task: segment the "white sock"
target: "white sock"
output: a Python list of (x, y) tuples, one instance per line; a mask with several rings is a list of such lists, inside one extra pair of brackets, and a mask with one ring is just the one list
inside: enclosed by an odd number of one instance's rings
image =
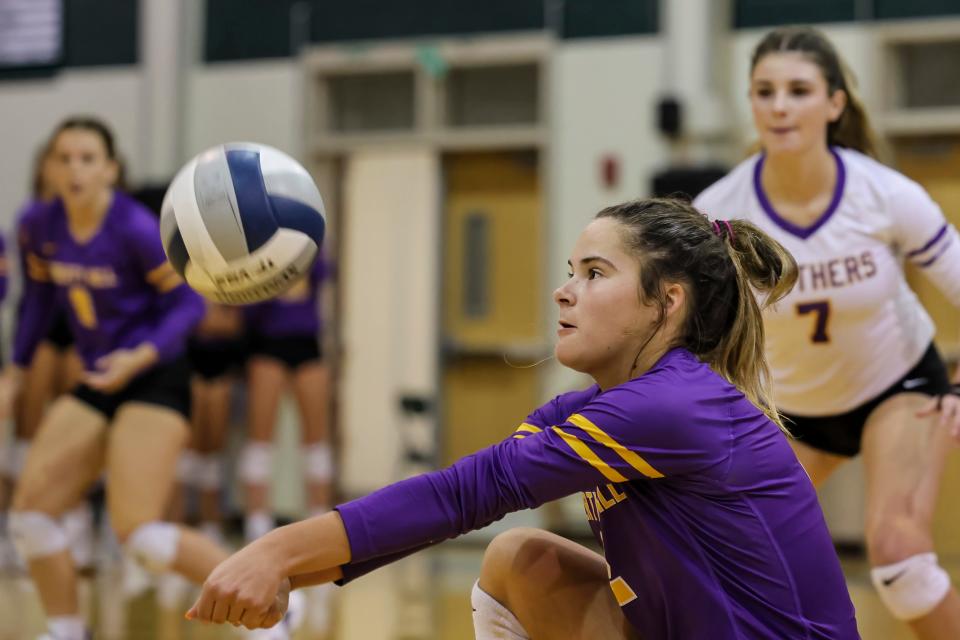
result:
[(86, 634), (86, 630), (83, 618), (79, 615), (73, 615), (71, 616), (57, 616), (48, 618), (48, 628), (51, 636), (56, 640), (85, 640)]
[(244, 530), (246, 541), (251, 542), (261, 537), (270, 531), (275, 528), (275, 521), (272, 515), (268, 512), (264, 510), (258, 510), (246, 515)]
[(475, 640), (529, 640), (529, 636), (515, 616), (505, 607), (479, 587), (479, 581), (474, 584), (471, 594), (471, 600), (475, 633)]

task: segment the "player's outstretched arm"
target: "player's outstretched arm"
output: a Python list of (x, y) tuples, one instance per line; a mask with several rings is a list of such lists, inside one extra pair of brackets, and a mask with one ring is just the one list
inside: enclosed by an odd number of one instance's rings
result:
[[(326, 514), (276, 529), (233, 555), (216, 567), (204, 583), (199, 598), (186, 615), (188, 619), (219, 623), (227, 622), (253, 628), (273, 626), (283, 615), (286, 605), (286, 597), (291, 582), (304, 587), (307, 580), (322, 581), (327, 576), (336, 580), (340, 565), (350, 562), (350, 549), (344, 526), (337, 511)], [(301, 576), (288, 580), (292, 576)]]

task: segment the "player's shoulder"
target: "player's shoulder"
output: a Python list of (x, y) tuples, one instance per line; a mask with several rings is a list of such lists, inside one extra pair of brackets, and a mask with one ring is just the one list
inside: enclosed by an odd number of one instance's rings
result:
[(600, 393), (599, 386), (595, 384), (585, 389), (569, 391), (558, 395), (529, 414), (523, 422), (528, 425), (532, 425), (538, 428), (547, 428), (561, 423), (569, 416), (578, 412)]
[(872, 195), (884, 201), (895, 201), (901, 198), (911, 199), (927, 197), (926, 191), (919, 183), (877, 159), (855, 150), (836, 146), (834, 150), (841, 159), (849, 187), (856, 192), (862, 192), (866, 195)]
[(117, 191), (114, 195), (113, 207), (118, 215), (114, 222), (115, 230), (132, 241), (136, 241), (145, 238), (159, 237), (159, 221), (156, 215), (143, 204), (127, 194)]
[(54, 228), (57, 221), (57, 216), (64, 217), (62, 202), (58, 199), (50, 201), (34, 200), (28, 202), (19, 209), (16, 216), (16, 226), (17, 242), (22, 246), (26, 246), (31, 243), (40, 242), (47, 238)]
[(725, 218), (734, 217), (729, 211), (736, 210), (742, 210), (746, 202), (752, 195), (754, 172), (760, 154), (754, 154), (745, 159), (738, 164), (726, 175), (703, 191), (694, 199), (693, 204), (697, 209), (712, 218)]
[(32, 199), (23, 204), (18, 210), (15, 215), (16, 227), (26, 225), (42, 223), (48, 219), (53, 213), (56, 207), (57, 201), (45, 201), (37, 199)]
[(604, 421), (631, 423), (655, 423), (678, 426), (688, 424), (697, 417), (698, 401), (703, 397), (726, 394), (730, 384), (724, 380), (707, 365), (686, 349), (678, 348), (668, 352), (647, 372), (610, 389), (590, 400), (581, 410), (590, 413), (602, 414)]

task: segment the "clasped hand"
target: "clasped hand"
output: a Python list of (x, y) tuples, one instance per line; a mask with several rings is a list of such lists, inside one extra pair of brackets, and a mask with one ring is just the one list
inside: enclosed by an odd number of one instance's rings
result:
[(281, 573), (278, 563), (272, 562), (257, 550), (255, 543), (240, 551), (217, 566), (204, 583), (199, 598), (186, 614), (187, 619), (205, 622), (222, 623), (226, 622), (251, 629), (268, 628), (277, 624), (286, 613), (291, 585), (287, 577)]

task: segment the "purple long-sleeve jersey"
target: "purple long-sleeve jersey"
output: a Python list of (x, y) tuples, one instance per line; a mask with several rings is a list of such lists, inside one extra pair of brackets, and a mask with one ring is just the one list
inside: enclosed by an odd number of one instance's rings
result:
[(625, 615), (643, 638), (690, 640), (790, 639), (845, 640), (859, 637), (852, 603), (813, 487), (781, 431), (738, 390), (685, 349), (673, 349), (644, 375), (602, 392), (597, 387), (561, 395), (532, 413), (513, 436), (441, 470), (406, 480), (338, 507), (349, 539), (352, 560), (343, 570), (348, 580), (417, 548), (484, 526), (508, 513), (582, 491), (586, 513), (609, 567), (610, 586)]
[(332, 266), (325, 260), (322, 250), (314, 263), (308, 276), (299, 281), (283, 294), (272, 299), (244, 307), (244, 319), (247, 329), (254, 334), (271, 337), (286, 337), (317, 336), (321, 329), (321, 316), (318, 296), (321, 284), (331, 274)]
[(57, 307), (65, 309), (78, 351), (88, 369), (92, 369), (99, 358), (114, 350), (135, 347), (147, 341), (157, 348), (160, 362), (169, 362), (183, 353), (187, 336), (203, 315), (204, 306), (201, 298), (184, 284), (167, 261), (162, 247), (157, 218), (129, 196), (115, 191), (110, 207), (98, 231), (85, 242), (77, 242), (70, 233), (62, 201), (37, 205), (22, 217), (19, 232), (26, 270), (26, 283), (14, 345), (14, 361), (21, 366), (28, 364), (38, 344), (47, 333)]

